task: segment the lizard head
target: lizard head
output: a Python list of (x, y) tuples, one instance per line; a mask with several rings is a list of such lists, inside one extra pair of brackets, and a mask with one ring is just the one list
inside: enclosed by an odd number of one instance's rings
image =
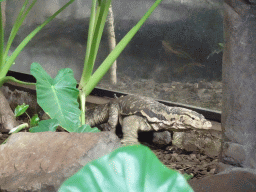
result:
[(212, 126), (211, 122), (205, 119), (205, 118), (203, 115), (191, 110), (185, 108), (175, 107), (174, 107), (170, 110), (172, 110), (172, 113), (174, 116), (177, 128), (178, 129), (191, 129), (206, 130), (210, 129)]
[(165, 129), (170, 129), (174, 131), (179, 131), (191, 129), (206, 130), (211, 128), (212, 126), (211, 122), (205, 119), (203, 115), (191, 110), (185, 108), (177, 107), (167, 107), (167, 108), (156, 110), (150, 110), (146, 108), (137, 113), (143, 116), (144, 116), (154, 129), (154, 130)]

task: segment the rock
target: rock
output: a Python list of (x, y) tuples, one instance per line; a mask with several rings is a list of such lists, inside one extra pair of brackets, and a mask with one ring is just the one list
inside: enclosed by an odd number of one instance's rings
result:
[(256, 191), (256, 171), (254, 170), (249, 171), (246, 169), (241, 168), (237, 168), (232, 170), (223, 172), (216, 175), (211, 176), (196, 180), (193, 180), (189, 181), (190, 186), (192, 187), (195, 192), (251, 192)]
[(78, 133), (56, 132), (48, 132), (34, 133), (20, 132), (10, 136), (6, 144), (0, 146), (0, 191), (14, 192), (19, 191), (57, 191), (57, 190), (63, 181), (72, 175), (89, 162), (101, 157), (117, 148), (121, 146), (120, 141), (112, 132), (88, 133)]
[(13, 128), (17, 126), (18, 126), (18, 122), (16, 120), (13, 112), (9, 105), (8, 101), (6, 99), (1, 90), (0, 91), (0, 128), (1, 132), (5, 131), (9, 131)]
[(171, 133), (168, 131), (164, 131), (162, 132), (154, 132), (153, 135), (153, 140), (152, 140), (155, 145), (159, 146), (163, 146), (167, 145), (171, 143), (172, 139)]
[(171, 84), (171, 87), (174, 88), (180, 89), (183, 88), (183, 84), (181, 82), (177, 82), (173, 81)]
[(222, 89), (222, 82), (213, 81), (212, 84), (215, 89)]
[(35, 94), (27, 91), (24, 91), (16, 89), (10, 85), (11, 86), (3, 86), (2, 85), (1, 90), (8, 101), (9, 104), (12, 110), (14, 111), (14, 109), (18, 106), (16, 105), (21, 105), (24, 103), (28, 105), (29, 105), (29, 108), (27, 110), (28, 113), (32, 116), (40, 111), (42, 111), (37, 103), (37, 99)]
[(218, 155), (220, 150), (221, 144), (221, 132), (219, 131), (211, 130), (207, 131), (203, 131), (191, 130), (192, 131), (182, 132), (175, 132), (173, 136), (172, 144), (178, 147), (187, 151), (195, 151), (199, 150), (201, 153), (206, 154), (211, 157), (219, 156)]
[(200, 81), (198, 84), (198, 88), (201, 89), (212, 89), (213, 87), (212, 83), (203, 81)]
[(188, 83), (184, 83), (183, 88), (186, 89), (184, 88), (194, 89), (194, 88), (198, 89), (198, 84)]
[(224, 144), (223, 142), (223, 146), (222, 155), (223, 155), (222, 160), (223, 163), (226, 163), (231, 165), (242, 166), (242, 164), (245, 160), (246, 162), (246, 151), (244, 145), (243, 145), (236, 143), (229, 142), (225, 142)]
[(215, 93), (211, 93), (213, 92), (208, 90), (209, 89), (199, 89), (197, 93), (197, 95), (200, 99), (201, 100), (206, 101), (204, 102), (209, 101), (211, 101), (213, 98), (213, 94)]

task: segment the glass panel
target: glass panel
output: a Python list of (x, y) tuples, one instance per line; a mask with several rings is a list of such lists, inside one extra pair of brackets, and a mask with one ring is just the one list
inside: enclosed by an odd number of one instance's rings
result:
[[(110, 73), (99, 83), (98, 87), (119, 91), (143, 95), (159, 99), (202, 107), (217, 110), (221, 110), (222, 87), (221, 81), (222, 53), (221, 47), (218, 43), (223, 43), (223, 19), (222, 4), (215, 2), (202, 1), (195, 3), (197, 1), (184, 1), (180, 2), (176, 1), (170, 2), (163, 1), (159, 6), (155, 12), (135, 36), (132, 41), (117, 60), (117, 85), (110, 84)], [(122, 2), (121, 6), (114, 5), (115, 20), (115, 29), (117, 42), (121, 39), (128, 30), (134, 26), (138, 19), (136, 14), (130, 14), (139, 12), (146, 5), (140, 4), (137, 8), (133, 6), (128, 6), (129, 3)], [(123, 5), (127, 9), (120, 18), (120, 10)]]
[[(117, 85), (110, 84), (110, 74), (106, 75), (97, 87), (143, 95), (159, 99), (182, 103), (221, 111), (222, 85), (221, 81), (222, 47), (218, 44), (223, 42), (223, 1), (201, 0), (175, 0), (171, 1), (163, 1), (139, 31), (117, 60)], [(73, 69), (77, 80), (80, 80), (86, 48), (86, 43), (91, 0), (76, 1), (62, 13), (32, 40), (17, 59), (11, 70), (29, 74), (31, 62), (38, 62), (54, 77), (61, 68), (69, 67)], [(130, 0), (113, 0), (113, 7), (116, 39), (117, 43), (137, 23), (155, 1), (147, 0), (142, 1)], [(12, 51), (25, 36), (48, 17), (67, 2), (46, 0), (38, 1), (25, 22), (13, 44)], [(19, 0), (8, 0), (6, 7), (6, 33), (10, 32), (12, 24), (17, 15), (22, 4)], [(96, 69), (109, 53), (108, 36), (105, 29), (95, 67)]]

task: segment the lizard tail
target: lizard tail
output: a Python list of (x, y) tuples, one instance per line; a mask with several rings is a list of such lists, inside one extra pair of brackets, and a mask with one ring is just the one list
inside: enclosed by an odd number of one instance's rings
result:
[(103, 105), (98, 105), (97, 107), (90, 109), (86, 111), (86, 124), (90, 124), (88, 125), (93, 126), (105, 123), (108, 121), (109, 117), (109, 104), (105, 104)]

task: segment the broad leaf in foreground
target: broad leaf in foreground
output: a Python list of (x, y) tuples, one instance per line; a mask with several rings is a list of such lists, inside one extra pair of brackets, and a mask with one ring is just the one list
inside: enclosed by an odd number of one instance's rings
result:
[(111, 153), (89, 163), (74, 175), (65, 181), (60, 187), (59, 192), (93, 192), (91, 191), (116, 192), (155, 192), (159, 191), (164, 192), (170, 192), (174, 191), (179, 192), (193, 192), (192, 188), (189, 185), (184, 177), (176, 171), (168, 168), (160, 162), (160, 161), (148, 147), (141, 145), (135, 145), (131, 146), (123, 147), (117, 149)]

